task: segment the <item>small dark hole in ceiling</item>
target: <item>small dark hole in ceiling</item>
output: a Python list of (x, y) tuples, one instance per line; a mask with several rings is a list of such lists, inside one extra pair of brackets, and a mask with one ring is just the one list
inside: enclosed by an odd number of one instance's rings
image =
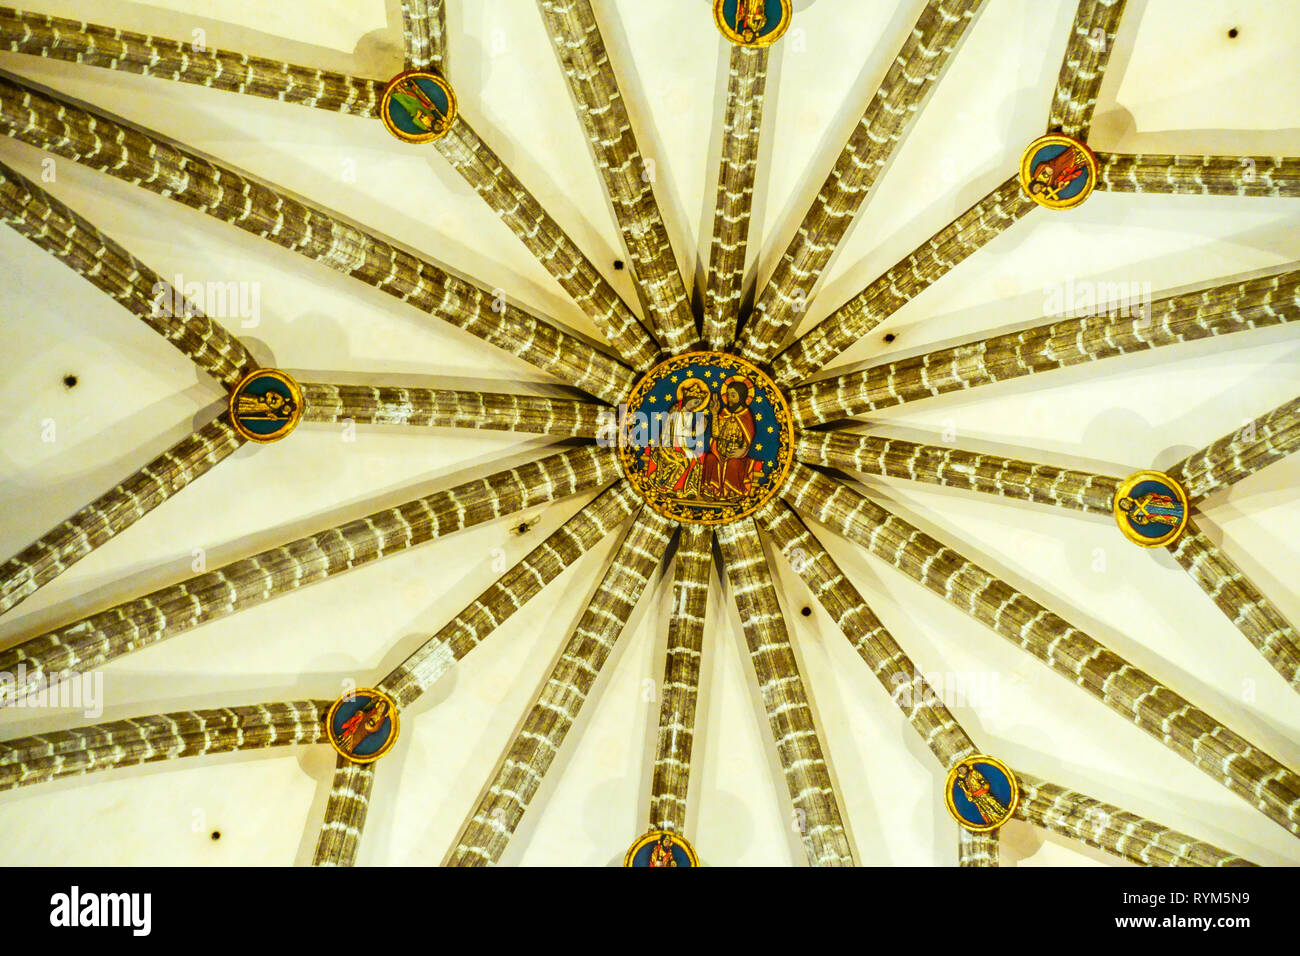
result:
[(72, 374), (69, 374), (64, 376), (62, 380), (65, 387), (70, 389), (76, 386), (79, 380), (77, 376)]

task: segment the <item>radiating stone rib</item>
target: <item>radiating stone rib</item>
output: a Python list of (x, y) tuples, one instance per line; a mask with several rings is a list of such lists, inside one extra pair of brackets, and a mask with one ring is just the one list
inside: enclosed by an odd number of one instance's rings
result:
[(1300, 776), (1095, 640), (1022, 593), (846, 485), (796, 463), (785, 497), (796, 509), (859, 544), (1030, 653), (1241, 796), (1289, 832), (1300, 835)]
[(399, 386), (340, 385), (315, 383), (302, 383), (305, 407), (303, 421), (319, 423), (342, 423), (350, 421), (356, 424), (465, 428), (548, 435), (555, 438), (574, 437), (594, 438), (600, 429), (602, 412), (613, 413), (609, 407), (593, 402), (528, 395), (449, 390)]
[(841, 817), (839, 803), (817, 732), (806, 690), (791, 646), (769, 566), (753, 519), (745, 519), (718, 527), (717, 536), (730, 588), (739, 614), (762, 699), (795, 814), (795, 822), (810, 866), (854, 866), (853, 854)]
[(937, 759), (943, 771), (979, 751), (944, 703), (942, 697), (930, 685), (811, 531), (785, 501), (775, 500), (760, 513), (760, 521), (782, 553), (866, 664)]
[(1096, 513), (1112, 514), (1112, 499), (1122, 479), (954, 448), (917, 443), (894, 438), (836, 432), (803, 431), (797, 441), (796, 457), (805, 463), (923, 482)]
[(655, 165), (641, 154), (632, 125), (589, 0), (537, 0), (544, 23), (576, 103), (577, 112), (592, 149), (626, 245), (641, 293), (659, 342), (671, 354), (686, 351), (697, 343), (698, 335), (682, 278), (653, 189)]
[(1236, 855), (1103, 802), (1018, 771), (1016, 775), (1021, 795), (1014, 814), (1016, 818), (1084, 843), (1140, 865), (1163, 866), (1238, 867), (1255, 865)]
[(1179, 563), (1250, 642), (1293, 688), (1300, 692), (1300, 638), (1295, 629), (1231, 559), (1192, 519), (1177, 542), (1168, 548)]
[(718, 350), (729, 348), (736, 339), (744, 278), (759, 151), (769, 50), (730, 44), (729, 75), (723, 122), (721, 156), (704, 305), (704, 338), (709, 349)]
[(401, 0), (406, 70), (430, 69), (438, 73), (445, 73), (446, 22), (444, 0)]
[(165, 760), (281, 746), (324, 742), (323, 719), (330, 702), (303, 700), (299, 701), (175, 712), (108, 722), (75, 729), (49, 732), (0, 742), (0, 791), (71, 776)]
[(791, 326), (799, 320), (816, 285), (876, 179), (889, 160), (925, 96), (931, 90), (984, 0), (930, 0), (883, 80), (756, 303), (754, 314), (739, 339), (743, 356), (762, 364), (769, 363), (780, 349)]
[(669, 541), (673, 525), (656, 513), (644, 507), (628, 532), (555, 667), (529, 711), (518, 734), (501, 759), (477, 807), (466, 822), (446, 861), (452, 866), (483, 866), (498, 862), (576, 719), (640, 595), (647, 587)]
[(239, 339), (218, 324), (120, 245), (36, 184), (0, 162), (0, 219), (104, 292), (142, 320), (200, 368), (231, 389), (258, 365)]
[(789, 386), (807, 379), (975, 252), (1017, 221), (1037, 205), (1024, 194), (1017, 175), (996, 188), (868, 286), (860, 293), (790, 345), (773, 360), (772, 367), (778, 381)]
[(1062, 132), (1081, 141), (1087, 140), (1105, 70), (1111, 56), (1126, 0), (1079, 0), (1053, 98), (1048, 130)]
[(492, 291), (453, 275), (338, 217), (171, 143), (158, 136), (11, 79), (0, 77), (0, 127), (11, 136), (176, 200), (354, 278), (440, 318), (571, 384), (613, 403), (623, 400), (635, 378), (625, 365), (571, 333), (497, 297)]
[(187, 43), (135, 33), (111, 27), (0, 7), (0, 49), (107, 68), (112, 70), (184, 82), (370, 118), (377, 117), (385, 82), (204, 47), (197, 42)]
[(245, 440), (234, 431), (224, 415), (181, 440), (116, 486), (87, 505), (0, 566), (0, 615), (14, 607), (92, 551), (104, 544), (204, 474), (239, 448)]
[(338, 755), (323, 821), (313, 859), (313, 866), (354, 866), (366, 817), (374, 779), (375, 763), (360, 764)]
[[(14, 674), (21, 664), (29, 684), (63, 670), (86, 671), (138, 649), (334, 575), (465, 528), (607, 483), (619, 476), (617, 456), (609, 450), (588, 445), (491, 475), (360, 518), (229, 564), (34, 637), (0, 652), (0, 673)], [(8, 687), (0, 682), (0, 707), (8, 704), (24, 684)]]
[(800, 425), (806, 426), (841, 419), (950, 392), (1169, 345), (1293, 321), (1300, 317), (1300, 270), (1170, 296), (1151, 303), (1150, 315), (1101, 315), (1067, 319), (932, 352), (800, 386), (792, 391), (792, 409)]
[(686, 810), (698, 697), (705, 619), (712, 561), (712, 530), (707, 526), (683, 524), (676, 554), (664, 679), (662, 689), (650, 803), (650, 828), (684, 833), (686, 825)]
[(1242, 427), (1186, 457), (1166, 470), (1167, 474), (1179, 481), (1191, 499), (1195, 501), (1235, 483), (1269, 465), (1286, 457), (1300, 448), (1300, 397), (1286, 403), (1251, 421), (1243, 423)]
[(977, 833), (960, 826), (958, 826), (958, 847), (959, 867), (999, 867), (999, 836), (996, 830), (987, 832)]
[(1101, 169), (1096, 188), (1117, 192), (1243, 196), (1254, 197), (1300, 197), (1300, 157), (1256, 156), (1244, 157), (1230, 156), (1097, 153)]
[(381, 681), (377, 688), (389, 694), (401, 708), (410, 705), (469, 653), (579, 558), (627, 521), (640, 508), (640, 498), (626, 481), (618, 481), (570, 519), (468, 605)]
[(573, 300), (590, 317), (624, 361), (640, 371), (650, 368), (660, 351), (652, 336), (571, 238), (462, 117), (458, 117), (447, 136), (435, 141), (434, 146), (540, 262)]

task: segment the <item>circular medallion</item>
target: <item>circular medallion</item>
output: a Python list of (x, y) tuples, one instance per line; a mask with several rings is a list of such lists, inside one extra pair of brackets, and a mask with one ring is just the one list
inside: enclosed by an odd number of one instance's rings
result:
[(386, 128), (396, 137), (408, 143), (427, 143), (440, 138), (449, 131), (457, 115), (457, 100), (449, 84), (439, 76), (431, 72), (420, 70), (412, 70), (400, 74), (390, 81), (385, 89), (380, 106), (380, 115)]
[(997, 759), (984, 755), (977, 755), (961, 761), (950, 770), (946, 780), (945, 799), (949, 811), (959, 824), (975, 833), (995, 830), (1012, 817), (1019, 799), (1018, 784), (1012, 771)]
[(233, 426), (243, 437), (253, 442), (268, 443), (284, 438), (296, 427), (301, 418), (304, 404), (302, 394), (296, 382), (285, 373), (275, 369), (262, 368), (251, 372), (231, 392), (229, 402), (230, 419)]
[(652, 830), (634, 842), (627, 852), (624, 863), (624, 867), (699, 867), (699, 861), (691, 844), (683, 837), (671, 831)]
[(1189, 516), (1189, 505), (1186, 493), (1177, 481), (1158, 471), (1140, 471), (1122, 481), (1113, 500), (1113, 512), (1119, 528), (1129, 540), (1146, 547), (1155, 547), (1169, 544), (1180, 536), (1186, 526)]
[(329, 742), (341, 756), (356, 763), (371, 763), (387, 753), (397, 739), (399, 728), (398, 710), (393, 699), (381, 691), (362, 687), (342, 696), (331, 707), (325, 720)]
[(688, 523), (723, 524), (750, 515), (779, 492), (793, 460), (793, 423), (786, 399), (772, 381), (747, 360), (722, 352), (694, 352), (670, 358), (652, 369), (635, 388), (620, 411), (618, 433), (619, 453), (625, 474), (649, 506), (663, 516)]
[(714, 5), (715, 20), (719, 29), (727, 39), (736, 44), (752, 47), (764, 47), (772, 44), (786, 32), (792, 19), (791, 0), (715, 0)]
[(1085, 144), (1062, 134), (1049, 134), (1033, 141), (1023, 154), (1020, 172), (1021, 185), (1028, 196), (1040, 205), (1050, 209), (1067, 209), (1081, 204), (1094, 189), (1099, 173), (1097, 158)]

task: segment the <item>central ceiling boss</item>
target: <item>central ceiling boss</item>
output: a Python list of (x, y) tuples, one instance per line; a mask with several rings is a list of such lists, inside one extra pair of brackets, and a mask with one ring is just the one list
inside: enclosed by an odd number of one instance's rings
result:
[(779, 492), (793, 460), (792, 417), (784, 395), (764, 373), (746, 360), (724, 352), (696, 351), (673, 357), (654, 367), (632, 391), (606, 436), (616, 436), (621, 463), (628, 478), (649, 506), (663, 516), (687, 523), (722, 524), (751, 515)]

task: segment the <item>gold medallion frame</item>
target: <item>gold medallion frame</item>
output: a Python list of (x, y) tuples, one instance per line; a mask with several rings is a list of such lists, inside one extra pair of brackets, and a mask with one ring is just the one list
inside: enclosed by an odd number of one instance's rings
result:
[[(305, 411), (303, 394), (297, 382), (285, 372), (272, 368), (258, 368), (246, 375), (230, 393), (227, 406), (231, 426), (246, 440), (260, 444), (268, 444), (281, 440), (294, 431), (300, 422)], [(272, 435), (261, 435), (249, 430), (239, 421), (236, 411), (238, 398), (246, 385), (253, 380), (261, 377), (270, 377), (285, 384), (290, 390), (295, 406), (295, 412), (288, 421), (286, 427)]]
[(779, 447), (772, 474), (763, 488), (738, 500), (727, 507), (717, 507), (715, 517), (704, 518), (688, 514), (687, 509), (700, 506), (685, 505), (671, 495), (648, 486), (643, 475), (633, 470), (642, 449), (627, 442), (624, 420), (619, 422), (617, 439), (619, 460), (626, 478), (646, 504), (659, 515), (687, 524), (714, 525), (726, 524), (752, 515), (779, 494), (789, 474), (794, 459), (793, 418), (786, 396), (770, 377), (751, 362), (731, 353), (715, 351), (695, 351), (672, 357), (654, 366), (637, 384), (624, 402), (624, 412), (637, 408), (647, 394), (665, 375), (694, 364), (714, 364), (726, 369), (730, 366), (752, 378), (767, 394), (775, 416), (779, 435)]
[[(1022, 190), (1030, 199), (1044, 208), (1055, 210), (1061, 210), (1073, 208), (1084, 202), (1092, 193), (1096, 186), (1100, 172), (1100, 166), (1096, 156), (1086, 144), (1063, 134), (1053, 133), (1038, 138), (1031, 142), (1022, 154), (1019, 177)], [(1088, 181), (1086, 187), (1078, 194), (1065, 201), (1048, 200), (1030, 192), (1031, 172), (1030, 167), (1034, 156), (1044, 147), (1051, 145), (1063, 145), (1081, 150), (1085, 158), (1088, 169)]]
[(723, 11), (726, 0), (715, 0), (714, 5), (715, 23), (726, 39), (735, 44), (753, 49), (757, 49), (771, 46), (786, 33), (792, 21), (793, 10), (790, 0), (781, 0), (782, 12), (780, 25), (776, 29), (752, 42), (745, 41), (738, 32), (727, 23)]
[[(946, 776), (944, 792), (946, 806), (953, 818), (968, 831), (980, 833), (995, 831), (1012, 819), (1020, 799), (1020, 790), (1017, 778), (1012, 770), (1000, 760), (984, 754), (977, 754), (966, 758), (953, 765)], [(958, 812), (952, 794), (958, 768), (972, 765), (977, 763), (982, 763), (994, 766), (1006, 776), (1011, 786), (1011, 797), (1007, 805), (1007, 814), (1004, 819), (993, 824), (983, 825), (972, 824)]]
[[(396, 703), (390, 695), (373, 688), (357, 688), (337, 698), (329, 709), (325, 718), (325, 734), (330, 745), (338, 754), (348, 761), (359, 764), (373, 763), (389, 752), (398, 737), (400, 729), (399, 711)], [(332, 728), (335, 715), (342, 704), (361, 696), (384, 699), (390, 706), (390, 717), (392, 724), (392, 731), (384, 745), (376, 753), (360, 757), (344, 752), (335, 739)]]
[(652, 843), (658, 842), (665, 833), (672, 837), (675, 844), (683, 849), (690, 861), (691, 866), (698, 868), (700, 864), (695, 849), (685, 837), (672, 830), (651, 830), (636, 840), (625, 854), (624, 863), (624, 868), (632, 868), (632, 862), (637, 852)]
[[(1166, 546), (1178, 540), (1186, 529), (1190, 516), (1190, 503), (1186, 492), (1178, 481), (1164, 473), (1152, 470), (1144, 470), (1135, 473), (1124, 479), (1117, 488), (1112, 503), (1112, 512), (1117, 525), (1126, 538), (1142, 547), (1152, 548)], [(1182, 506), (1182, 518), (1178, 525), (1166, 534), (1156, 538), (1147, 538), (1133, 530), (1119, 506), (1119, 502), (1138, 484), (1146, 480), (1156, 480), (1174, 490)]]
[[(444, 137), (450, 131), (458, 116), (458, 106), (456, 97), (451, 86), (443, 77), (429, 70), (415, 69), (405, 71), (393, 77), (385, 87), (379, 109), (379, 116), (386, 129), (398, 139), (411, 144), (425, 144)], [(389, 111), (393, 94), (398, 83), (410, 77), (415, 77), (431, 80), (446, 94), (448, 101), (448, 109), (445, 126), (441, 131), (431, 131), (420, 134), (412, 134), (398, 128), (391, 119)]]

